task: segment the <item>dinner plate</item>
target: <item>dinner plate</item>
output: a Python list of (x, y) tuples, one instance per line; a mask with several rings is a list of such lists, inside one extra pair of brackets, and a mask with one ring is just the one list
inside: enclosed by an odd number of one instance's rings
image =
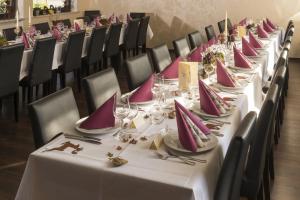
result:
[[(137, 102), (130, 102), (130, 104), (135, 105), (135, 104), (138, 105), (145, 105), (154, 103), (154, 100), (153, 99), (149, 101)], [(132, 93), (128, 93), (121, 96), (121, 102), (126, 104), (127, 102), (127, 100), (128, 96)]]
[(201, 153), (206, 152), (216, 147), (218, 143), (218, 139), (212, 134), (207, 135), (207, 137), (210, 139), (206, 142), (204, 143), (207, 144), (203, 147), (199, 148), (197, 148), (196, 152), (193, 152), (184, 148), (179, 141), (178, 132), (174, 130), (170, 130), (168, 134), (165, 135), (163, 140), (166, 147), (176, 151), (188, 154), (197, 154)]
[(239, 81), (240, 85), (241, 86), (231, 87), (225, 86), (219, 83), (214, 83), (216, 84), (212, 85), (220, 89), (225, 90), (231, 90), (235, 91), (238, 90), (242, 90), (246, 87), (248, 83), (245, 81)]
[(223, 114), (220, 114), (220, 116), (212, 115), (207, 113), (201, 109), (200, 108), (200, 102), (193, 102), (193, 104), (191, 108), (192, 112), (193, 112), (198, 115), (200, 116), (212, 118), (220, 118), (229, 116), (234, 113), (235, 108), (232, 106), (230, 110)]
[(76, 130), (82, 133), (95, 135), (106, 134), (112, 133), (118, 130), (120, 128), (118, 127), (111, 127), (100, 129), (89, 129), (91, 130), (80, 128), (80, 124), (88, 117), (85, 117), (81, 119), (76, 122), (75, 127)]
[(254, 68), (245, 68), (234, 66), (228, 66), (228, 68), (229, 68), (240, 71), (247, 72), (252, 72), (256, 69)]

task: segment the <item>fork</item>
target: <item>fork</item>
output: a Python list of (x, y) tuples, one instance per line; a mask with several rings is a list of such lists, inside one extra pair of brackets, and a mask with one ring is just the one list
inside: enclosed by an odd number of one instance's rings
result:
[(169, 158), (177, 158), (182, 161), (186, 164), (194, 166), (196, 163), (188, 159), (186, 159), (176, 156), (168, 154), (163, 154), (157, 151), (155, 151), (156, 155), (161, 159), (163, 160), (167, 160)]
[(171, 156), (175, 156), (176, 158), (190, 160), (190, 161), (194, 161), (202, 163), (206, 163), (207, 161), (203, 159), (200, 159), (189, 156), (184, 155), (183, 157), (183, 155), (179, 155), (171, 151), (167, 151), (167, 153)]

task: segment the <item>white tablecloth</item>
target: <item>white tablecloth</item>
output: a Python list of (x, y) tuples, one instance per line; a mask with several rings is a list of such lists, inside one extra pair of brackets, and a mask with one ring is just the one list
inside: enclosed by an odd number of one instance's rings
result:
[[(85, 148), (76, 155), (74, 155), (69, 152), (43, 152), (46, 148), (55, 147), (67, 140), (62, 135), (50, 143), (32, 153), (29, 157), (25, 171), (17, 194), (16, 199), (29, 200), (75, 199), (132, 200), (164, 200), (168, 199), (179, 200), (206, 200), (213, 199), (213, 194), (221, 166), (229, 144), (242, 119), (249, 111), (254, 110), (259, 111), (262, 101), (261, 89), (263, 81), (262, 73), (267, 66), (260, 63), (261, 67), (257, 68), (252, 80), (244, 90), (244, 94), (238, 95), (234, 95), (223, 92), (220, 96), (235, 96), (238, 98), (233, 103), (237, 108), (231, 116), (221, 119), (232, 123), (223, 126), (220, 131), (225, 136), (218, 138), (219, 144), (216, 148), (206, 153), (195, 156), (207, 160), (207, 163), (198, 163), (194, 166), (190, 166), (179, 162), (160, 160), (149, 148), (151, 137), (167, 126), (171, 129), (176, 130), (176, 120), (172, 119), (166, 119), (161, 125), (152, 125), (148, 122), (134, 134), (139, 143), (135, 144), (125, 144), (113, 138), (110, 134), (99, 136), (102, 140), (103, 145), (95, 145), (75, 140), (71, 141)], [(109, 151), (115, 156), (119, 155), (123, 158), (127, 159), (129, 163), (123, 166), (115, 168), (111, 167), (106, 155)], [(138, 139), (143, 136), (147, 136), (149, 141), (142, 141)], [(123, 146), (121, 151), (115, 150), (118, 145)], [(182, 98), (178, 98), (179, 102), (186, 103)], [(75, 129), (69, 132), (76, 133)]]

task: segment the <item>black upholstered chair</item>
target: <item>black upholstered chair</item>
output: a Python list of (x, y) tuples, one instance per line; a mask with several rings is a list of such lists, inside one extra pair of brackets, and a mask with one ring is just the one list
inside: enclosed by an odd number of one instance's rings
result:
[(176, 57), (186, 57), (190, 52), (190, 48), (187, 40), (186, 37), (183, 37), (173, 41), (173, 44)]
[(82, 19), (84, 23), (90, 24), (91, 22), (91, 20), (89, 16), (84, 16), (82, 17), (78, 17), (75, 19)]
[(100, 10), (88, 10), (84, 11), (84, 16), (87, 16), (89, 18), (89, 22), (93, 21), (95, 17), (100, 16), (101, 16), (101, 14)]
[(138, 32), (140, 21), (140, 19), (133, 19), (128, 22), (128, 25), (125, 32), (124, 39), (124, 44), (122, 45), (123, 49), (123, 56), (125, 60), (127, 57), (127, 52), (129, 57), (130, 55), (131, 50), (132, 52), (134, 57), (136, 54), (136, 44), (138, 37)]
[(265, 186), (268, 184), (264, 178), (265, 169), (268, 169), (268, 164), (267, 155), (271, 137), (270, 134), (272, 130), (275, 105), (276, 100), (278, 96), (278, 86), (274, 83), (268, 92), (265, 100), (262, 107), (258, 118), (254, 137), (250, 144), (250, 149), (246, 167), (242, 183), (241, 196), (250, 199), (256, 199), (260, 200), (264, 199), (264, 193), (267, 197), (269, 188)]
[(214, 38), (216, 38), (216, 36), (214, 28), (212, 25), (208, 25), (210, 26), (206, 26), (205, 29), (206, 34), (207, 38), (208, 41)]
[(156, 47), (152, 48), (151, 52), (152, 56), (152, 60), (154, 67), (154, 68), (156, 72), (160, 72), (162, 71), (168, 66), (172, 63), (172, 61), (168, 48), (166, 44), (163, 44)]
[(194, 49), (200, 46), (201, 44), (201, 35), (199, 31), (195, 31), (195, 32), (188, 34), (189, 41), (191, 49)]
[(49, 32), (50, 31), (50, 27), (48, 22), (45, 22), (36, 24), (33, 25), (36, 29), (37, 30), (41, 31), (41, 34), (45, 34)]
[(53, 25), (55, 26), (59, 23), (63, 23), (65, 27), (66, 26), (69, 28), (71, 28), (72, 25), (70, 19), (64, 19), (62, 20), (58, 20), (52, 21)]
[[(225, 31), (225, 19), (223, 20), (218, 22), (218, 24), (219, 32), (222, 33)], [(230, 31), (231, 31), (232, 27), (232, 25), (230, 19), (227, 19), (227, 30)]]
[(90, 114), (92, 113), (99, 107), (108, 99), (116, 93), (117, 93), (118, 100), (119, 99), (121, 95), (121, 91), (119, 85), (115, 72), (113, 68), (108, 68), (83, 79), (83, 87), (85, 94), (86, 102), (87, 100), (88, 111)]
[(292, 34), (290, 32), (293, 27), (294, 29), (294, 24), (293, 20), (291, 20), (288, 22), (287, 29), (286, 27), (284, 38), (282, 42), (284, 42), (282, 44), (283, 46), (283, 44), (286, 40), (288, 36), (288, 35)]
[(109, 32), (105, 43), (104, 58), (104, 67), (107, 67), (108, 62), (108, 58), (110, 58), (111, 64), (114, 67), (116, 71), (120, 64), (120, 49), (119, 47), (120, 35), (122, 27), (122, 23), (115, 23), (110, 26)]
[(89, 75), (90, 67), (91, 66), (95, 66), (93, 67), (99, 66), (101, 65), (103, 53), (103, 49), (106, 36), (106, 27), (95, 27), (92, 32), (90, 41), (87, 53), (87, 56), (83, 59), (83, 63), (86, 71), (86, 74)]
[[(14, 40), (16, 39), (17, 35), (15, 32), (15, 28), (16, 29), (14, 26), (13, 28), (9, 28), (5, 29), (2, 30), (3, 35), (5, 38), (5, 39), (9, 41)], [(21, 36), (23, 31), (23, 29), (20, 25), (20, 31), (18, 35), (19, 36)]]
[(79, 113), (75, 99), (71, 88), (68, 87), (32, 103), (28, 106), (29, 114), (30, 119), (32, 127), (34, 140), (36, 149), (42, 146), (48, 142), (60, 133), (63, 132), (70, 133), (74, 132), (74, 126), (76, 122), (80, 119)]
[(128, 76), (127, 81), (128, 79), (128, 86), (130, 90), (133, 90), (138, 87), (148, 79), (153, 72), (151, 64), (147, 54), (142, 54), (135, 57), (127, 59), (126, 63), (125, 61), (127, 76)]
[(146, 47), (147, 31), (150, 19), (150, 16), (145, 16), (141, 18), (140, 24), (138, 32), (137, 45), (137, 55), (139, 52), (139, 48), (141, 48), (143, 53), (146, 53)]
[(134, 19), (140, 19), (146, 16), (146, 13), (140, 12), (130, 12), (130, 17)]
[(23, 54), (24, 46), (23, 44), (17, 44), (19, 45), (14, 45), (2, 47), (0, 49), (0, 112), (1, 110), (1, 101), (2, 99), (7, 97), (14, 96), (14, 101), (15, 117), (16, 123), (18, 120), (18, 116), (19, 94), (19, 89), (18, 91), (21, 62)]
[(66, 73), (73, 72), (75, 78), (77, 75), (77, 79), (78, 89), (80, 92), (81, 84), (81, 79), (80, 81), (81, 75), (81, 61), (83, 44), (85, 35), (85, 31), (77, 31), (69, 34), (67, 45), (64, 55), (64, 60), (63, 65), (58, 67), (57, 71), (60, 75), (60, 80), (61, 88), (64, 88), (66, 85)]
[(33, 87), (36, 86), (36, 98), (38, 95), (38, 89), (40, 84), (44, 85), (43, 86), (43, 90), (44, 96), (48, 94), (50, 90), (51, 85), (52, 71), (52, 65), (55, 46), (56, 42), (55, 38), (51, 37), (47, 37), (49, 38), (45, 38), (36, 40), (33, 52), (33, 57), (32, 61), (30, 65), (28, 76), (24, 77), (20, 82), (21, 87), (22, 85), (23, 91), (22, 93), (23, 97), (23, 101), (25, 101), (25, 95), (26, 87), (28, 90), (28, 102), (29, 104), (32, 100), (33, 92)]
[(249, 112), (245, 117), (239, 126), (238, 130), (236, 131), (235, 135), (231, 141), (229, 146), (219, 174), (218, 180), (214, 196), (214, 200), (240, 200), (240, 191), (242, 179), (247, 158), (247, 154), (249, 149), (249, 145), (252, 138), (254, 134), (256, 122), (256, 112)]

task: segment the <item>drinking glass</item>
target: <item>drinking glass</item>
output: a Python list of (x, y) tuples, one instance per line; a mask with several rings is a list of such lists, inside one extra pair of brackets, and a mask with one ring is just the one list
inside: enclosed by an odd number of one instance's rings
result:
[(129, 109), (128, 105), (130, 104), (122, 104), (124, 105), (115, 106), (115, 108), (113, 110), (114, 117), (118, 119), (120, 122), (120, 127), (121, 129), (119, 133), (120, 134), (124, 132), (123, 127), (124, 129), (124, 120), (129, 114), (130, 109)]

